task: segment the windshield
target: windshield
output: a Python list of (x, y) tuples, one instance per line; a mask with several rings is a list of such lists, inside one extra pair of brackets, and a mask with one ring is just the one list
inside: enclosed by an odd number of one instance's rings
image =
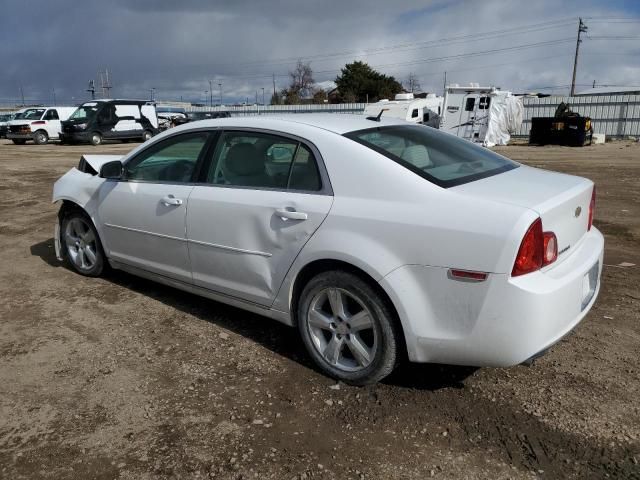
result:
[(70, 117), (70, 119), (77, 120), (75, 119), (82, 120), (88, 120), (92, 118), (96, 113), (98, 109), (98, 106), (94, 104), (95, 105), (84, 105), (78, 108)]
[(40, 119), (43, 114), (45, 111), (45, 109), (29, 109), (27, 110), (21, 114), (17, 115), (16, 118), (31, 120), (34, 119)]
[(446, 188), (466, 183), (517, 168), (518, 164), (487, 149), (468, 141), (432, 128), (418, 125), (395, 125), (397, 126), (379, 127), (347, 133), (345, 136), (386, 156), (433, 183)]

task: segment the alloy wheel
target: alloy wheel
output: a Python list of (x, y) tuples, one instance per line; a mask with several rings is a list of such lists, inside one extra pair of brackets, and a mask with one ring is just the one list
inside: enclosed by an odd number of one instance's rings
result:
[(88, 271), (92, 269), (96, 263), (97, 259), (97, 239), (92, 229), (87, 222), (80, 218), (72, 218), (67, 224), (65, 231), (65, 242), (69, 258), (77, 268), (83, 271)]
[(350, 372), (362, 370), (368, 367), (374, 359), (378, 344), (378, 336), (371, 313), (362, 300), (353, 293), (339, 288), (326, 288), (317, 293), (311, 301), (306, 320), (308, 330), (314, 346), (323, 359), (332, 366), (341, 370)]

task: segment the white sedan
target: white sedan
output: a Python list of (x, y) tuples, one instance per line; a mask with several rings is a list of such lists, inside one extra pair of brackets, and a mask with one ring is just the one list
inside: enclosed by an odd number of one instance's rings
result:
[(279, 117), (229, 118), (191, 123), (165, 132), (123, 156), (86, 155), (54, 185), (53, 202), (61, 202), (55, 238), (57, 255), (82, 275), (98, 276), (109, 266), (270, 317), (297, 328), (310, 356), (325, 373), (351, 384), (375, 383), (389, 374), (403, 356), (412, 361), (484, 366), (512, 366), (537, 356), (572, 330), (590, 310), (599, 292), (604, 240), (592, 223), (595, 203), (595, 185), (587, 179), (526, 167), (450, 134), (392, 119), (312, 114)]

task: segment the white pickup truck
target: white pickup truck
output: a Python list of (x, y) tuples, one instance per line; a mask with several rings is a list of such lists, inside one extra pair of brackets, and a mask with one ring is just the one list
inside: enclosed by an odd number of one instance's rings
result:
[(25, 109), (18, 114), (15, 119), (8, 122), (7, 138), (11, 140), (16, 144), (23, 145), (29, 140), (33, 140), (37, 144), (45, 144), (52, 139), (58, 139), (61, 131), (61, 121), (67, 119), (77, 109), (74, 107), (35, 107)]

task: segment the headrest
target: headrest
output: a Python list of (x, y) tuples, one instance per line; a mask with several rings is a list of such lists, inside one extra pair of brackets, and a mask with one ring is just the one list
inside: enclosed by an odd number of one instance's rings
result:
[(423, 168), (427, 167), (432, 166), (432, 162), (430, 160), (427, 148), (423, 145), (413, 145), (405, 148), (402, 154), (401, 158), (406, 161), (410, 163), (414, 166), (418, 168)]
[(231, 147), (227, 154), (225, 162), (225, 170), (232, 174), (239, 176), (245, 176), (256, 175), (264, 173), (264, 160), (256, 148), (252, 144), (246, 143), (240, 143)]

